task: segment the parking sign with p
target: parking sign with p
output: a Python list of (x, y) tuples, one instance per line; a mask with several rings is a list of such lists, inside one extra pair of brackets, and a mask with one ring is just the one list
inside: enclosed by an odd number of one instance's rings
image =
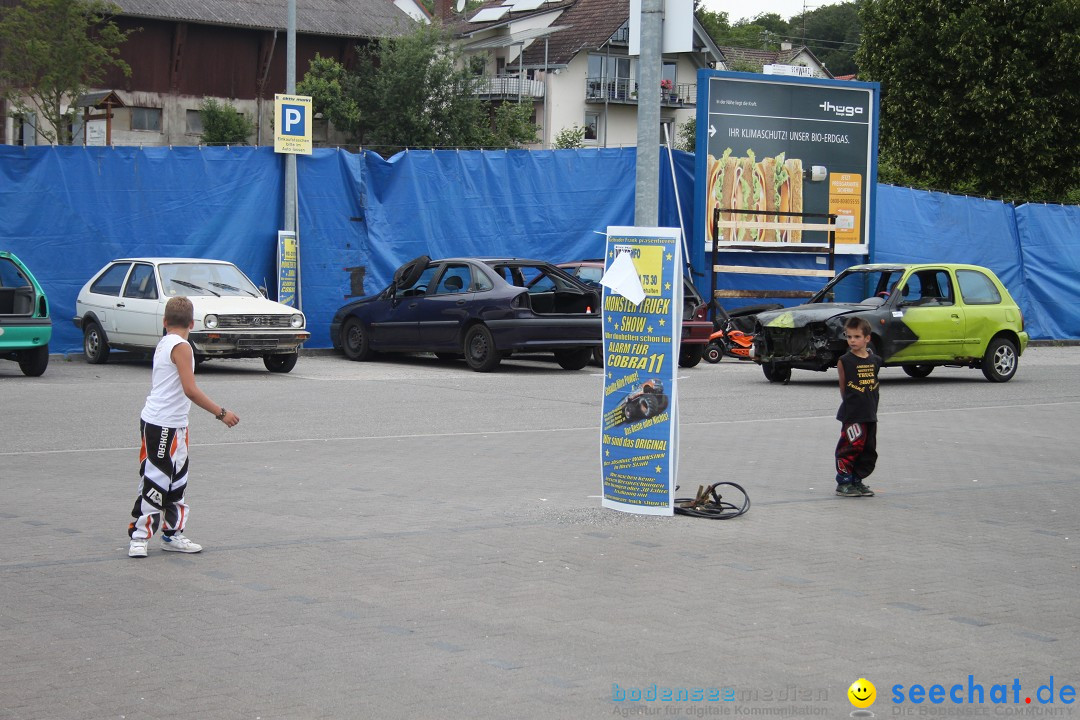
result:
[(274, 147), (276, 153), (312, 154), (311, 130), (312, 102), (311, 97), (275, 94), (275, 136)]

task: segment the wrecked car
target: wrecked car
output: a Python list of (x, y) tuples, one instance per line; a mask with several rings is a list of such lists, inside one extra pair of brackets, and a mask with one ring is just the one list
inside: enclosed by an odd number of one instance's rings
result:
[(872, 326), (872, 347), (888, 366), (899, 366), (912, 378), (926, 378), (938, 366), (976, 368), (991, 382), (1006, 382), (1016, 374), (1019, 358), (1028, 344), (1022, 312), (996, 275), (986, 267), (958, 264), (875, 264), (854, 266), (839, 274), (805, 304), (758, 313), (752, 355), (770, 382), (788, 382), (793, 368), (823, 371), (836, 366), (838, 358), (847, 351), (843, 324), (852, 314), (865, 318)]

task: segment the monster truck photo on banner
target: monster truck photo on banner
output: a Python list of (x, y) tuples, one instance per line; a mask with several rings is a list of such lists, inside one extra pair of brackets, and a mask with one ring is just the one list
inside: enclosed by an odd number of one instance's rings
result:
[(672, 515), (678, 453), (677, 375), (682, 316), (682, 284), (681, 231), (673, 228), (608, 227), (605, 272), (603, 279), (604, 381), (601, 428), (602, 506), (639, 514)]
[[(701, 216), (697, 220), (699, 240), (709, 247), (716, 236), (721, 247), (776, 249), (827, 246), (829, 238), (826, 230), (753, 226), (757, 224), (821, 224), (827, 222), (823, 215), (836, 214), (836, 253), (867, 254), (871, 239), (876, 182), (879, 84), (872, 83), (706, 70), (698, 71), (698, 96), (696, 178)], [(723, 226), (728, 221), (747, 221), (750, 227)]]

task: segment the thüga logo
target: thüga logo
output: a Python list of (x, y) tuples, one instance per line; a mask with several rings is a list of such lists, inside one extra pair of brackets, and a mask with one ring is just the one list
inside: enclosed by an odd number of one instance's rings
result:
[(838, 116), (845, 117), (852, 117), (856, 115), (862, 115), (864, 111), (863, 107), (850, 106), (837, 106), (828, 101), (825, 101), (818, 106), (826, 113), (832, 111)]

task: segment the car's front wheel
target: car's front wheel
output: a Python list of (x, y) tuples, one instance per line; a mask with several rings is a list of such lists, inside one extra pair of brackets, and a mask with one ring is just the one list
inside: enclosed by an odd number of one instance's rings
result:
[(89, 321), (84, 328), (84, 354), (88, 363), (95, 364), (102, 364), (106, 362), (110, 353), (110, 349), (104, 332), (100, 325), (95, 321)]
[(580, 348), (578, 349), (555, 351), (555, 358), (560, 367), (567, 370), (579, 370), (585, 367), (590, 361), (593, 355), (593, 348)]
[(294, 353), (288, 354), (268, 354), (263, 357), (265, 367), (271, 372), (278, 373), (289, 373), (295, 366), (298, 359), (298, 353)]
[(18, 363), (23, 374), (30, 377), (39, 377), (44, 373), (48, 365), (49, 359), (49, 354), (48, 345), (38, 347), (21, 351), (18, 355)]
[(715, 343), (710, 343), (705, 347), (704, 354), (704, 359), (708, 362), (713, 364), (721, 362), (723, 352), (719, 345)]
[(679, 366), (686, 368), (692, 368), (699, 364), (703, 356), (705, 346), (700, 344), (681, 345), (679, 356)]
[(494, 370), (499, 364), (501, 360), (501, 354), (497, 351), (491, 331), (484, 324), (477, 324), (470, 327), (465, 335), (463, 345), (463, 352), (467, 363), (472, 370), (479, 372), (488, 372)]
[(362, 361), (370, 359), (372, 352), (370, 348), (368, 335), (361, 320), (352, 316), (343, 325), (340, 339), (345, 356), (349, 359), (355, 361)]
[(763, 373), (768, 381), (774, 383), (786, 383), (790, 380), (792, 369), (790, 365), (779, 363), (764, 363), (762, 366)]
[(927, 378), (932, 372), (935, 366), (924, 364), (906, 364), (902, 366), (903, 371), (909, 376), (913, 378)]
[(1007, 338), (999, 337), (993, 339), (988, 346), (982, 362), (982, 372), (987, 379), (992, 382), (1007, 382), (1014, 376), (1018, 368), (1018, 355), (1016, 345)]

